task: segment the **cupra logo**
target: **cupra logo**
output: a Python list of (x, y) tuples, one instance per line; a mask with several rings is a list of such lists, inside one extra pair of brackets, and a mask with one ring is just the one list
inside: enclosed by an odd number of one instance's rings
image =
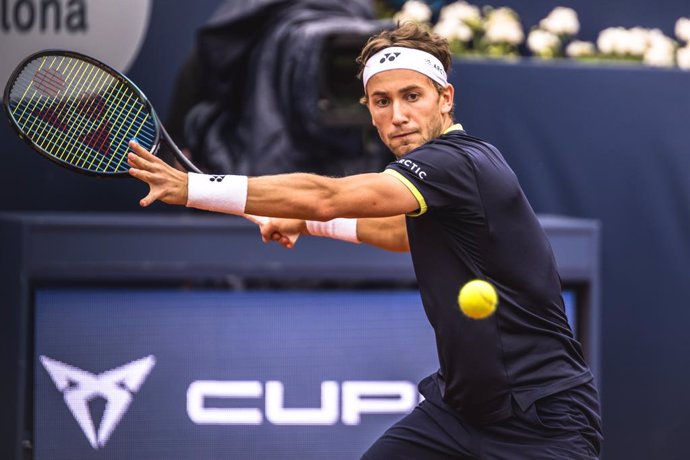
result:
[[(98, 449), (104, 447), (109, 438), (124, 415), (133, 399), (132, 395), (138, 391), (155, 364), (155, 358), (152, 354), (144, 358), (134, 361), (117, 368), (96, 375), (42, 355), (40, 360), (59, 391), (63, 393), (66, 404), (94, 449)], [(90, 414), (88, 402), (100, 396), (106, 400), (106, 405), (100, 425), (97, 432)]]

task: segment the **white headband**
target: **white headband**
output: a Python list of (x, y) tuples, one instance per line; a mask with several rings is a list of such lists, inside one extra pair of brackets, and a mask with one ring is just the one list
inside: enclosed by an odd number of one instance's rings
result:
[(416, 71), (429, 77), (443, 87), (447, 86), (447, 76), (442, 64), (436, 57), (431, 54), (421, 50), (411, 48), (399, 47), (388, 47), (378, 52), (369, 58), (365, 65), (363, 73), (363, 81), (365, 92), (367, 83), (371, 77), (380, 72), (397, 69), (404, 69)]

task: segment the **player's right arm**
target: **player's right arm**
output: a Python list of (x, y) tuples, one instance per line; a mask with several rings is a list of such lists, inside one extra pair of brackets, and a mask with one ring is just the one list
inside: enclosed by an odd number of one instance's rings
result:
[[(356, 219), (356, 237), (359, 242), (368, 244), (386, 250), (397, 252), (409, 252), (409, 246), (404, 214), (390, 217), (374, 218), (362, 218)], [(284, 236), (298, 234), (307, 235), (311, 234), (304, 220), (296, 219), (288, 219), (272, 218), (260, 224), (261, 233), (264, 242), (274, 241), (288, 248), (292, 248), (295, 241)]]
[(409, 252), (409, 243), (408, 239), (405, 219), (405, 215), (399, 215), (383, 218), (363, 218), (357, 220), (357, 236), (360, 241), (386, 250), (398, 252)]

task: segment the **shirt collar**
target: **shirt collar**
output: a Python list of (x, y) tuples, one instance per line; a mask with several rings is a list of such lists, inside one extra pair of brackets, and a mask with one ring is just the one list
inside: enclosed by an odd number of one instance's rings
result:
[(459, 123), (456, 123), (451, 126), (444, 131), (443, 132), (442, 134), (446, 134), (451, 132), (454, 131), (464, 131), (464, 130), (463, 126)]

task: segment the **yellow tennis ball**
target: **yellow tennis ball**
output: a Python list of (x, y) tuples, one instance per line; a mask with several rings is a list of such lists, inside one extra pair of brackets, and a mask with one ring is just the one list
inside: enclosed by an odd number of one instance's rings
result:
[(498, 300), (498, 296), (494, 287), (489, 283), (483, 280), (475, 279), (465, 284), (461, 289), (459, 293), (458, 300), (459, 305), (462, 312), (469, 317), (475, 319), (483, 319), (489, 316), (495, 311)]

